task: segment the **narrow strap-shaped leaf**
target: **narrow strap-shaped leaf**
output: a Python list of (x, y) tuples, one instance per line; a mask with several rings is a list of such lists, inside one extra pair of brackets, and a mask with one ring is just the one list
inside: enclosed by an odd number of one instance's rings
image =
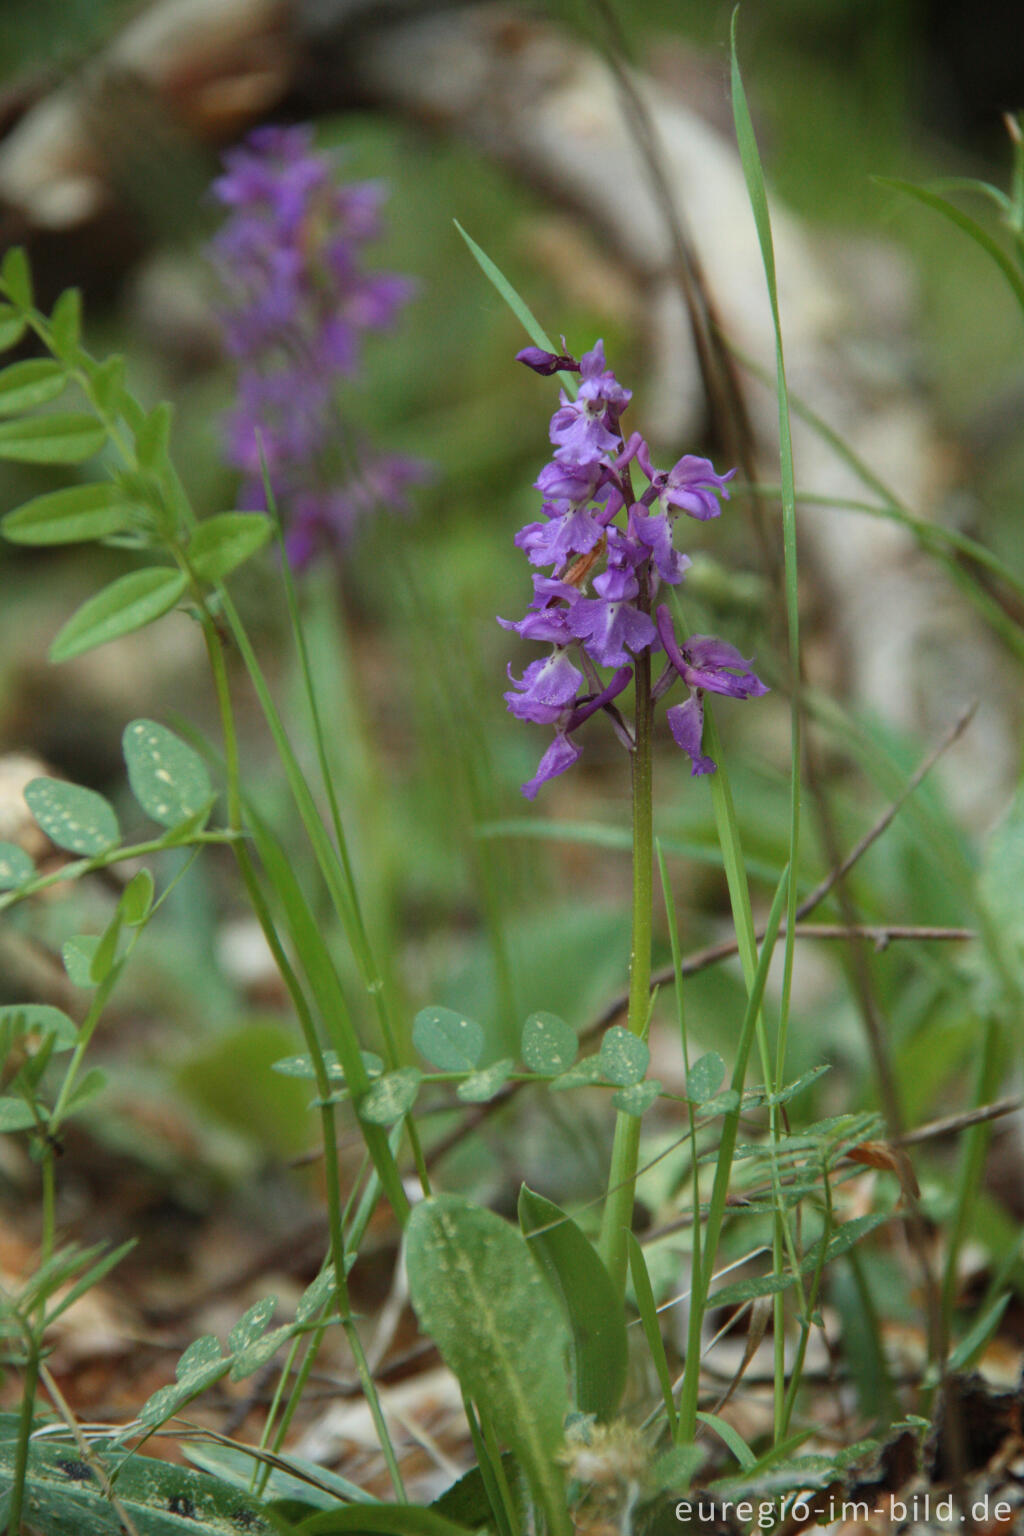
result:
[(641, 1322), (647, 1342), (650, 1356), (657, 1372), (672, 1438), (676, 1438), (678, 1423), (672, 1381), (664, 1345), (659, 1327), (656, 1304), (642, 1248), (634, 1233), (628, 1232), (627, 1247), (631, 1276)]
[(626, 1380), (628, 1347), (624, 1311), (600, 1256), (577, 1224), (556, 1205), (523, 1185), (520, 1190), (518, 1209), (520, 1225), (532, 1251), (563, 1307), (571, 1332), (575, 1404), (580, 1412), (594, 1414), (602, 1422), (613, 1417), (620, 1403)]

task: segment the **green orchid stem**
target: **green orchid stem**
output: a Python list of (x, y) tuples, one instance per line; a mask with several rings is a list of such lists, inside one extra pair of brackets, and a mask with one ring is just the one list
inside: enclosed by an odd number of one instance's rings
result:
[[(633, 884), (628, 1029), (640, 1038), (646, 1038), (650, 1009), (653, 887), (652, 720), (651, 661), (649, 651), (637, 659), (635, 670), (636, 703), (635, 744), (632, 766), (633, 831)], [(627, 1234), (631, 1228), (641, 1125), (640, 1117), (620, 1111), (617, 1116), (607, 1194), (600, 1237), (600, 1253), (619, 1293), (624, 1296), (627, 1270)]]

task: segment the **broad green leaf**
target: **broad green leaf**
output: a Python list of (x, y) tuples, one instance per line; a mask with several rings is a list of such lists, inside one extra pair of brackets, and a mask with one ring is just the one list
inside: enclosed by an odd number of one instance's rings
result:
[(223, 579), (262, 548), (270, 539), (273, 531), (271, 520), (266, 514), (257, 512), (228, 512), (216, 515), (200, 523), (193, 534), (188, 547), (188, 557), (194, 571), (203, 581), (216, 582)]
[[(25, 1489), (24, 1529), (52, 1536), (120, 1536), (124, 1529), (120, 1515), (107, 1496), (97, 1466), (109, 1476), (116, 1468), (115, 1494), (138, 1536), (272, 1536), (287, 1529), (251, 1495), (216, 1478), (157, 1459), (134, 1455), (125, 1461), (123, 1450), (113, 1455), (92, 1449), (89, 1461), (83, 1460), (80, 1448), (69, 1436), (65, 1443), (51, 1438), (30, 1441)], [(17, 1453), (17, 1436), (13, 1428), (0, 1439), (0, 1507), (6, 1510)]]
[(120, 833), (116, 816), (110, 804), (96, 792), (64, 781), (39, 777), (26, 784), (24, 798), (36, 822), (58, 847), (90, 857), (106, 852), (118, 843)]
[(51, 358), (35, 358), (14, 363), (0, 371), (0, 416), (12, 416), (31, 410), (56, 398), (66, 388), (67, 374), (63, 364)]
[(565, 1021), (550, 1013), (539, 1012), (530, 1015), (523, 1027), (520, 1047), (523, 1060), (530, 1071), (546, 1075), (556, 1076), (566, 1071), (576, 1059), (578, 1044), (576, 1033)]
[(427, 1508), (413, 1504), (359, 1504), (313, 1515), (302, 1521), (295, 1529), (304, 1536), (411, 1536), (469, 1536), (466, 1528), (456, 1524)]
[(80, 291), (76, 288), (68, 288), (62, 292), (56, 302), (50, 319), (51, 333), (54, 349), (60, 357), (68, 359), (77, 347), (80, 339), (81, 331), (82, 300)]
[(54, 1036), (53, 1050), (58, 1052), (73, 1048), (77, 1041), (78, 1033), (77, 1027), (64, 1011), (50, 1005), (36, 1004), (17, 1004), (0, 1007), (0, 1031), (8, 1027), (14, 1036), (26, 1033)]
[(561, 1442), (568, 1399), (563, 1364), (566, 1334), (558, 1306), (519, 1232), (495, 1214), (457, 1195), (445, 1194), (424, 1201), (413, 1209), (407, 1227), (407, 1267), (412, 1301), (424, 1331), (433, 1338), (464, 1390), (491, 1419), (498, 1434), (516, 1454), (547, 1521), (549, 1536), (559, 1536), (568, 1531), (563, 1477), (555, 1459)]
[(531, 1250), (559, 1300), (570, 1329), (575, 1406), (581, 1413), (594, 1414), (601, 1422), (611, 1419), (617, 1410), (625, 1387), (628, 1349), (624, 1311), (603, 1261), (579, 1227), (556, 1205), (523, 1185), (520, 1190), (518, 1209), (520, 1225)]
[(642, 1080), (649, 1064), (649, 1051), (646, 1043), (623, 1026), (612, 1026), (604, 1035), (598, 1055), (598, 1060), (604, 1077), (610, 1082), (622, 1087), (627, 1087)]
[(213, 791), (206, 765), (198, 754), (176, 735), (161, 725), (146, 719), (129, 722), (124, 732), (122, 744), (132, 792), (144, 811), (162, 825), (171, 828), (193, 816), (210, 803)]
[(0, 530), (7, 539), (15, 543), (42, 546), (97, 540), (125, 530), (131, 522), (132, 507), (117, 486), (107, 481), (70, 487), (38, 497), (5, 516), (0, 524)]
[(484, 1069), (472, 1073), (457, 1087), (457, 1096), (462, 1102), (475, 1103), (487, 1102), (497, 1094), (508, 1080), (515, 1068), (515, 1062), (510, 1058), (505, 1058)]
[(169, 567), (149, 567), (118, 578), (81, 606), (60, 631), (50, 648), (50, 659), (54, 662), (64, 661), (149, 624), (173, 608), (184, 594), (187, 586), (187, 578), (184, 573)]
[(62, 960), (69, 978), (76, 987), (90, 988), (94, 985), (91, 974), (92, 964), (100, 942), (99, 935), (78, 935), (66, 941), (62, 947)]
[(616, 1109), (639, 1118), (650, 1108), (660, 1094), (662, 1085), (660, 1080), (651, 1078), (621, 1088), (611, 1096), (612, 1105)]
[(18, 342), (24, 333), (26, 322), (24, 317), (20, 315), (7, 304), (0, 304), (0, 351), (7, 351)]
[(234, 1354), (243, 1349), (263, 1335), (272, 1317), (277, 1305), (277, 1297), (267, 1296), (254, 1303), (235, 1324), (228, 1335), (228, 1350)]
[(412, 1039), (416, 1047), (429, 1062), (444, 1071), (470, 1071), (476, 1067), (484, 1048), (485, 1040), (483, 1029), (478, 1023), (453, 1010), (438, 1006), (431, 1006), (420, 1010), (413, 1024)]
[(405, 1067), (386, 1073), (373, 1084), (359, 1105), (359, 1118), (374, 1124), (384, 1126), (390, 1125), (409, 1112), (416, 1098), (423, 1075), (414, 1067)]
[(137, 871), (124, 890), (119, 905), (124, 923), (130, 927), (137, 927), (145, 923), (151, 911), (155, 892), (155, 883), (150, 869), (144, 868)]
[(16, 246), (7, 250), (0, 265), (0, 279), (16, 305), (24, 309), (31, 309), (33, 305), (33, 288), (29, 263), (24, 247)]
[(17, 1097), (0, 1097), (0, 1134), (6, 1134), (34, 1127), (37, 1123), (39, 1117), (25, 1100)]
[(0, 842), (0, 891), (18, 889), (34, 877), (36, 872), (34, 862), (24, 850), (17, 845), (7, 842)]
[(30, 417), (0, 424), (0, 458), (39, 464), (70, 464), (82, 462), (94, 456), (103, 447), (107, 435), (105, 427), (92, 416), (84, 413), (62, 413)]
[(693, 1065), (687, 1075), (686, 1088), (686, 1097), (691, 1104), (699, 1106), (712, 1099), (721, 1087), (725, 1074), (725, 1062), (717, 1052), (711, 1051), (701, 1056)]

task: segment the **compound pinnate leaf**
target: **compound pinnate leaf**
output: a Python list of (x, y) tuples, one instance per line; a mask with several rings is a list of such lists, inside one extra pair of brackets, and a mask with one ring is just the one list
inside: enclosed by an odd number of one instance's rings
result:
[(50, 661), (61, 662), (146, 626), (173, 608), (184, 594), (188, 579), (183, 572), (167, 567), (150, 567), (120, 577), (81, 606), (59, 632), (50, 649)]
[(575, 1031), (564, 1021), (551, 1013), (539, 1012), (531, 1015), (524, 1024), (521, 1039), (521, 1052), (523, 1060), (530, 1071), (545, 1075), (558, 1075), (570, 1067), (576, 1058), (578, 1047)]
[(469, 1071), (476, 1067), (484, 1048), (485, 1040), (483, 1029), (478, 1023), (453, 1010), (438, 1006), (431, 1006), (420, 1011), (415, 1018), (412, 1035), (413, 1042), (424, 1057), (435, 1066), (444, 1071)]
[(233, 1354), (245, 1348), (264, 1333), (277, 1305), (277, 1297), (267, 1296), (253, 1304), (236, 1323), (228, 1335), (228, 1347)]
[(33, 861), (25, 851), (17, 845), (7, 842), (0, 842), (0, 891), (18, 889), (34, 877), (36, 871)]
[(213, 793), (210, 777), (203, 759), (189, 746), (173, 733), (157, 723), (146, 719), (129, 722), (124, 732), (122, 745), (132, 792), (144, 811), (163, 826), (173, 828), (199, 812), (210, 803)]
[(613, 1026), (604, 1035), (598, 1056), (601, 1069), (606, 1080), (621, 1087), (627, 1087), (640, 1082), (646, 1072), (649, 1061), (649, 1051), (645, 1042), (622, 1026)]
[(30, 463), (51, 464), (80, 463), (94, 456), (104, 445), (107, 435), (106, 430), (93, 416), (82, 413), (63, 413), (38, 416), (0, 423), (0, 458)]
[(118, 843), (120, 833), (114, 810), (103, 797), (91, 790), (59, 780), (39, 777), (29, 782), (24, 791), (24, 798), (35, 820), (53, 843), (66, 850), (90, 857), (104, 853)]
[(5, 516), (0, 524), (4, 537), (15, 543), (38, 546), (57, 545), (95, 540), (123, 531), (131, 521), (132, 507), (118, 486), (106, 482), (69, 487), (38, 497)]

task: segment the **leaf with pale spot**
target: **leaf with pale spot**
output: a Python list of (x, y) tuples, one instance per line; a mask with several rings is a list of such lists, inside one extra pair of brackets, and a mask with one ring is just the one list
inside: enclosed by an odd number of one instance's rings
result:
[(613, 1026), (604, 1035), (598, 1057), (603, 1074), (608, 1081), (621, 1087), (627, 1087), (640, 1082), (645, 1075), (649, 1061), (649, 1051), (645, 1042), (622, 1026)]
[(373, 1084), (359, 1105), (360, 1118), (370, 1123), (383, 1126), (390, 1125), (408, 1113), (415, 1101), (421, 1080), (421, 1073), (414, 1067), (406, 1067), (387, 1073)]
[(143, 810), (163, 827), (174, 828), (210, 805), (213, 795), (209, 774), (201, 757), (175, 734), (152, 720), (138, 719), (128, 724), (123, 735), (123, 749), (132, 791)]
[(29, 782), (24, 791), (24, 798), (36, 822), (57, 846), (72, 852), (91, 857), (104, 853), (118, 843), (120, 834), (114, 810), (102, 796), (84, 787), (49, 778), (38, 778)]
[(484, 1031), (479, 1024), (460, 1013), (440, 1006), (431, 1006), (420, 1011), (415, 1018), (412, 1034), (413, 1042), (424, 1058), (443, 1071), (470, 1071), (477, 1066), (485, 1045)]
[(33, 861), (24, 850), (17, 845), (7, 842), (0, 842), (0, 891), (18, 889), (32, 879), (36, 873)]
[(531, 1015), (524, 1024), (521, 1039), (521, 1055), (528, 1069), (539, 1074), (555, 1076), (567, 1070), (575, 1060), (578, 1048), (577, 1036), (571, 1026), (557, 1016), (546, 1012), (538, 1012)]

